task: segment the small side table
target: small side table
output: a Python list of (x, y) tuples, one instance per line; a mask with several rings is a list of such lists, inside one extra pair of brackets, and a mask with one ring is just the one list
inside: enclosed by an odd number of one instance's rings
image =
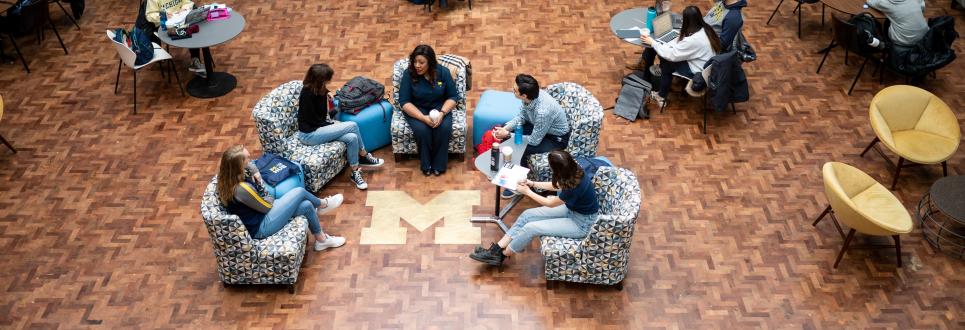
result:
[[(493, 215), (477, 216), (471, 217), (470, 222), (475, 223), (496, 223), (504, 233), (509, 229), (502, 220), (509, 211), (520, 201), (523, 196), (519, 195), (514, 196), (504, 208), (500, 209), (500, 195), (503, 188), (497, 185), (493, 185), (495, 188), (495, 205)], [(495, 152), (492, 149), (481, 154), (475, 158), (474, 164), (477, 169), (486, 176), (488, 185), (490, 182), (496, 173), (492, 172), (490, 167), (491, 152)], [(500, 143), (500, 148), (507, 146), (513, 147), (512, 162), (515, 166), (519, 166), (523, 154), (527, 145), (526, 139), (521, 145), (514, 144), (514, 139), (512, 136), (508, 139)], [(502, 160), (499, 166), (502, 167)]]
[(965, 176), (943, 177), (935, 182), (929, 190), (922, 198), (918, 206), (916, 216), (920, 222), (923, 236), (929, 243), (940, 251), (956, 255), (960, 258), (965, 258)]

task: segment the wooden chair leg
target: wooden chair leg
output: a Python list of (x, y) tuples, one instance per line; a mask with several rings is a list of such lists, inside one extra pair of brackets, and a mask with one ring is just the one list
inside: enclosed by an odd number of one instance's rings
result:
[(866, 147), (860, 155), (860, 157), (863, 157), (874, 145), (880, 141), (881, 140), (877, 137), (875, 137), (871, 143)]
[(844, 242), (844, 244), (836, 259), (835, 264), (834, 262), (833, 268), (837, 268), (838, 265), (843, 256), (847, 250), (851, 241), (853, 238), (856, 231), (855, 229), (850, 229), (850, 230)]
[(394, 158), (394, 161), (397, 163), (401, 162), (403, 157), (402, 158), (402, 154), (395, 153), (393, 154)]
[(896, 249), (897, 259), (897, 267), (900, 268), (902, 267), (901, 248), (900, 243), (900, 239), (899, 235), (893, 235), (892, 237), (894, 240)]
[(942, 163), (943, 175), (945, 177), (947, 177), (947, 161), (943, 161)]
[(902, 166), (903, 168), (904, 159), (903, 157), (899, 157), (894, 176), (892, 184), (890, 189), (893, 190), (895, 189), (897, 181), (901, 171)]
[(816, 226), (827, 214), (831, 212), (831, 207), (832, 206), (828, 205), (812, 224), (812, 226)]

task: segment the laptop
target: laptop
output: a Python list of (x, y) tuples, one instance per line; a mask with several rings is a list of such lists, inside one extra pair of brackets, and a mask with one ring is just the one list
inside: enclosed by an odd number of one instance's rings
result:
[(666, 43), (671, 41), (679, 36), (679, 30), (674, 29), (673, 18), (669, 12), (657, 16), (653, 22), (653, 38), (659, 42)]

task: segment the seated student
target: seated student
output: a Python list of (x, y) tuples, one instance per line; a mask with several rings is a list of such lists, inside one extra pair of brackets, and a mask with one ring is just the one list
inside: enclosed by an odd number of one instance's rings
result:
[[(742, 30), (743, 23), (742, 8), (747, 6), (747, 0), (713, 0), (714, 4), (703, 18), (704, 22), (711, 26), (720, 37), (722, 49), (722, 53), (730, 50), (738, 33)], [(631, 70), (644, 70), (644, 78), (648, 81), (652, 81), (653, 73), (648, 69), (653, 65), (657, 54), (652, 47), (646, 47), (643, 52), (640, 62), (636, 65), (628, 66)]]
[[(555, 236), (573, 238), (581, 238), (586, 236), (598, 217), (599, 206), (592, 182), (592, 174), (595, 170), (586, 171), (565, 151), (557, 150), (549, 153), (549, 164), (552, 170), (552, 182), (534, 182), (527, 180), (519, 184), (517, 190), (521, 193), (531, 198), (542, 206), (524, 211), (498, 243), (493, 243), (489, 249), (479, 247), (469, 256), (474, 260), (494, 266), (501, 266), (506, 257), (523, 251), (533, 238), (540, 236)], [(537, 188), (547, 190), (560, 191), (558, 196), (545, 197), (532, 191), (530, 188)]]
[[(401, 77), (399, 91), (399, 101), (406, 120), (413, 131), (420, 159), (420, 169), (425, 176), (434, 175), (439, 176), (446, 172), (447, 168), (449, 142), (452, 131), (452, 112), (460, 98), (454, 81), (449, 70), (438, 63), (433, 49), (427, 45), (419, 45), (409, 54), (409, 66)], [(439, 116), (432, 118), (429, 113), (434, 110), (439, 111)]]
[(225, 206), (228, 212), (239, 217), (252, 237), (256, 239), (264, 239), (281, 230), (294, 216), (301, 215), (307, 218), (310, 231), (315, 239), (314, 250), (318, 251), (341, 246), (345, 243), (345, 238), (324, 234), (317, 216), (330, 212), (341, 205), (343, 197), (339, 194), (320, 199), (309, 193), (303, 188), (295, 188), (276, 200), (262, 195), (262, 180), (257, 168), (249, 161), (250, 155), (247, 149), (240, 144), (229, 148), (223, 153), (218, 174), (217, 191), (221, 204)]
[[(887, 17), (890, 22), (890, 26), (888, 30), (888, 36), (891, 42), (899, 46), (909, 47), (913, 46), (926, 35), (929, 29), (928, 23), (924, 16), (925, 2), (921, 0), (868, 0), (868, 5), (882, 12)], [(884, 42), (877, 40), (872, 36), (867, 36), (869, 44), (875, 47), (882, 48), (887, 48)]]
[(682, 27), (678, 38), (667, 43), (656, 41), (648, 35), (640, 36), (643, 42), (650, 45), (661, 58), (660, 66), (662, 75), (658, 86), (658, 91), (654, 91), (651, 96), (659, 106), (663, 106), (670, 89), (673, 77), (672, 73), (677, 73), (689, 78), (702, 71), (706, 62), (723, 50), (721, 43), (716, 33), (701, 17), (700, 10), (694, 6), (687, 6), (682, 13)]
[(317, 145), (337, 140), (346, 144), (348, 163), (352, 169), (350, 178), (357, 188), (363, 190), (367, 189), (367, 184), (362, 176), (361, 166), (370, 167), (379, 167), (385, 164), (383, 160), (375, 157), (364, 149), (364, 143), (357, 123), (349, 121), (341, 122), (333, 119), (335, 108), (327, 86), (334, 74), (334, 70), (327, 64), (314, 64), (308, 70), (303, 81), (303, 86), (299, 98), (298, 125), (299, 130), (297, 137), (304, 145)]
[[(190, 10), (194, 8), (194, 3), (189, 0), (147, 0), (139, 15), (143, 15), (146, 22), (142, 21), (140, 16), (138, 18), (138, 26), (143, 29), (147, 30), (149, 34), (154, 42), (159, 42), (154, 35), (160, 26), (160, 15), (161, 11), (165, 12), (167, 17), (171, 17), (175, 13), (185, 10)], [(199, 49), (193, 48), (189, 50), (191, 59), (191, 63), (188, 69), (197, 75), (202, 77), (206, 77), (206, 71), (205, 67), (200, 60), (200, 53)]]
[[(527, 142), (527, 146), (520, 162), (522, 167), (528, 167), (528, 160), (531, 155), (564, 149), (568, 146), (570, 135), (570, 129), (567, 115), (557, 101), (545, 91), (541, 90), (538, 81), (533, 77), (526, 74), (518, 74), (515, 80), (516, 84), (514, 88), (515, 96), (523, 101), (520, 113), (506, 124), (495, 131), (495, 137), (502, 140), (510, 137), (510, 133), (514, 131), (517, 125), (522, 125), (522, 132)], [(502, 198), (511, 198), (517, 194), (511, 190), (505, 189), (502, 194)]]

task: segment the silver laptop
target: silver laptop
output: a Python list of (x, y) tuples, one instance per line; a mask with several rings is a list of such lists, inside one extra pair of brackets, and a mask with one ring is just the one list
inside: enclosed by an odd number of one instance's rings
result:
[(660, 42), (666, 43), (671, 41), (679, 36), (679, 30), (673, 28), (673, 19), (671, 13), (667, 12), (654, 18), (653, 25), (654, 30), (653, 33), (654, 39)]

